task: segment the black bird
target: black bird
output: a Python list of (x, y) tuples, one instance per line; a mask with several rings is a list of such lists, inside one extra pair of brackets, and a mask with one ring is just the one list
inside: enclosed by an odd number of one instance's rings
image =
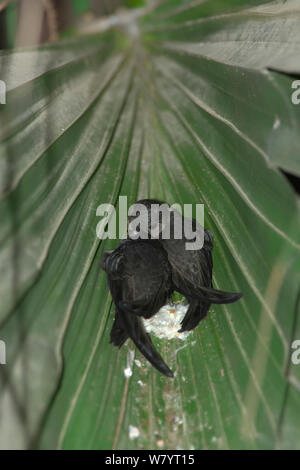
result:
[(173, 374), (154, 347), (149, 335), (145, 331), (141, 317), (149, 318), (156, 314), (161, 307), (167, 303), (172, 293), (171, 269), (169, 264), (167, 255), (157, 240), (150, 240), (146, 241), (140, 240), (133, 241), (128, 239), (121, 242), (116, 250), (104, 252), (101, 262), (101, 267), (105, 270), (112, 297), (116, 307), (115, 318), (110, 337), (110, 343), (120, 348), (129, 336), (140, 351), (151, 364), (162, 373), (169, 377), (173, 377)]
[[(211, 232), (203, 228), (193, 219), (191, 226), (192, 230), (205, 230), (202, 233), (204, 242), (201, 249), (189, 250), (186, 249), (186, 242), (193, 241), (187, 239), (183, 230), (185, 218), (175, 211), (169, 211), (170, 219), (164, 221), (162, 217), (152, 220), (154, 212), (150, 212), (153, 205), (160, 206), (164, 204), (170, 209), (170, 205), (158, 200), (143, 199), (135, 204), (142, 204), (147, 209), (147, 217), (148, 223), (147, 228), (149, 237), (155, 232), (159, 242), (168, 255), (168, 259), (171, 266), (173, 289), (185, 296), (189, 304), (188, 310), (181, 324), (180, 332), (194, 329), (206, 316), (211, 304), (225, 304), (234, 302), (242, 297), (242, 293), (230, 293), (214, 289), (212, 285), (212, 271), (213, 267), (212, 252), (213, 245)], [(182, 217), (182, 222), (181, 239), (175, 239), (175, 215)], [(130, 227), (136, 216), (128, 216), (128, 231), (129, 237), (133, 231), (136, 236), (136, 230), (131, 231)], [(168, 223), (170, 227), (170, 235), (168, 239), (163, 238), (163, 231)], [(140, 227), (141, 236), (145, 235)]]

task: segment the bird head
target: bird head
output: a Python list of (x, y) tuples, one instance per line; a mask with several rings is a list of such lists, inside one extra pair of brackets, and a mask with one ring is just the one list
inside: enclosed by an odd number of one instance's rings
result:
[(162, 232), (170, 226), (170, 206), (166, 203), (162, 201), (154, 199), (143, 199), (138, 201), (130, 207), (128, 214), (128, 237), (135, 239), (140, 238), (147, 239), (149, 238), (154, 239), (158, 239), (162, 237)]

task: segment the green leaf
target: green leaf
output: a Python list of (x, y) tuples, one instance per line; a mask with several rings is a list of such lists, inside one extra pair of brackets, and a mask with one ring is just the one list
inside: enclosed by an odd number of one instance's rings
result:
[[(107, 31), (36, 49), (19, 50), (0, 54), (0, 69), (7, 86), (7, 105), (0, 105), (0, 204), (1, 338), (7, 345), (7, 365), (0, 365), (0, 448), (127, 449), (210, 449), (299, 448), (298, 428), (300, 368), (291, 363), (292, 341), (300, 338), (299, 311), (299, 208), (295, 194), (277, 167), (299, 174), (299, 107), (291, 103), (292, 78), (267, 69), (271, 67), (288, 73), (298, 71), (299, 11), (295, 3), (247, 1), (188, 2), (166, 1), (156, 8), (114, 17)], [(116, 247), (118, 240), (100, 240), (96, 237), (97, 207), (104, 202), (118, 206), (119, 196), (127, 196), (129, 205), (139, 198), (156, 197), (172, 203), (204, 203), (206, 227), (214, 232), (214, 287), (245, 293), (238, 303), (213, 307), (208, 316), (186, 340), (154, 341), (175, 374), (174, 381), (162, 376), (143, 359), (130, 342), (119, 351), (108, 343), (114, 312), (104, 273), (98, 266), (102, 251)], [(139, 437), (130, 439), (129, 426), (138, 427)], [(132, 377), (125, 377), (124, 370), (128, 364), (133, 370)]]
[(212, 7), (212, 2), (205, 2), (197, 7), (187, 5), (166, 15), (146, 27), (146, 31), (152, 32), (151, 37), (165, 42), (167, 46), (186, 53), (192, 53), (220, 61), (227, 64), (255, 68), (269, 67), (292, 73), (299, 73), (300, 68), (299, 61), (295, 60), (300, 51), (299, 36), (300, 6), (298, 0), (290, 0), (286, 2), (266, 2), (260, 5), (261, 1), (248, 2), (249, 8), (229, 10), (230, 6), (237, 2), (226, 2), (226, 8), (216, 12), (216, 6)]

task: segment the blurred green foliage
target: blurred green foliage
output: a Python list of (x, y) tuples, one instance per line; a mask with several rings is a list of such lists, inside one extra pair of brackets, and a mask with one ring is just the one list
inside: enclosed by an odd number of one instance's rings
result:
[[(14, 47), (17, 32), (18, 18), (18, 5), (15, 1), (10, 3), (2, 13), (5, 15), (6, 41), (6, 47), (10, 49)], [(90, 11), (92, 12), (96, 4), (91, 0), (68, 0), (72, 7), (71, 11), (75, 19)], [(125, 0), (110, 2), (109, 0), (105, 2), (101, 0), (99, 0), (99, 6), (103, 2), (103, 6), (108, 7), (111, 9), (110, 13), (119, 7), (130, 8), (138, 8), (146, 5), (146, 0)], [(61, 37), (68, 37), (73, 34), (76, 30), (74, 26), (68, 27), (61, 33)]]

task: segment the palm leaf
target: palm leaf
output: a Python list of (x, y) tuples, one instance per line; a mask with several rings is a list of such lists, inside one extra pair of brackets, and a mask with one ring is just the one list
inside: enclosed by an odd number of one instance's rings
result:
[[(0, 65), (8, 90), (6, 106), (1, 106), (0, 191), (1, 337), (7, 344), (7, 365), (1, 367), (0, 424), (1, 448), (84, 448), (117, 449), (288, 448), (298, 448), (299, 372), (290, 359), (292, 340), (299, 337), (299, 215), (296, 196), (277, 167), (299, 174), (299, 108), (290, 102), (292, 78), (279, 72), (298, 73), (300, 11), (297, 2), (223, 1), (191, 2), (173, 1), (161, 2), (156, 8), (120, 15), (118, 22), (106, 21), (105, 31), (53, 45), (1, 53)], [(216, 306), (184, 343), (179, 340), (155, 343), (177, 375), (173, 381), (157, 374), (129, 344), (118, 351), (108, 345), (114, 310), (99, 260), (104, 249), (116, 247), (117, 240), (100, 241), (95, 235), (97, 206), (105, 202), (117, 205), (120, 195), (127, 195), (129, 204), (142, 197), (156, 197), (170, 202), (205, 204), (205, 226), (214, 232), (214, 283), (217, 288), (244, 292), (243, 300), (228, 306)], [(131, 440), (130, 425), (139, 429), (139, 436)], [(134, 370), (130, 378), (123, 374), (127, 364)]]

